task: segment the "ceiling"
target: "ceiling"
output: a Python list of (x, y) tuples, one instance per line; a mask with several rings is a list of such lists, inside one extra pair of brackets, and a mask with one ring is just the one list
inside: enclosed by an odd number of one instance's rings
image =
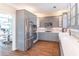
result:
[[(50, 16), (55, 16), (63, 14), (62, 13), (67, 11), (68, 3), (12, 3), (8, 4), (10, 5), (17, 9), (25, 9), (33, 13), (39, 17)], [(56, 6), (56, 8), (52, 8), (55, 7)]]

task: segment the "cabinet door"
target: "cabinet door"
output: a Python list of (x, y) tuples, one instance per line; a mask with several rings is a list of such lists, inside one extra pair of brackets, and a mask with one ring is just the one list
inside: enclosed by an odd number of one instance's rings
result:
[(71, 26), (74, 26), (75, 24), (75, 17), (71, 18)]
[(58, 33), (45, 32), (39, 32), (38, 34), (38, 38), (39, 40), (52, 41), (58, 41)]
[(79, 15), (79, 3), (77, 3), (78, 13)]
[(71, 3), (71, 7), (72, 9), (74, 5), (75, 7), (75, 3)]
[(37, 17), (34, 15), (35, 16), (29, 17), (29, 20), (33, 22), (33, 24), (37, 25)]
[(67, 14), (65, 14), (67, 13), (63, 14), (63, 28), (67, 28)]
[(76, 18), (75, 20), (76, 16), (76, 4), (74, 4), (71, 8), (71, 26), (74, 26), (75, 24)]
[(71, 9), (71, 18), (75, 16), (76, 14), (75, 15), (76, 11), (76, 5), (74, 5)]
[(76, 16), (78, 17), (77, 22), (78, 22), (77, 25), (79, 25), (79, 14)]
[(59, 27), (62, 27), (62, 16), (59, 16)]
[(39, 32), (38, 35), (38, 39), (43, 40), (43, 39), (47, 39), (47, 35), (43, 32)]
[(68, 19), (67, 24), (68, 22), (68, 27), (70, 27), (71, 23), (70, 12), (68, 12)]
[(24, 37), (24, 11), (22, 10), (17, 10), (16, 13), (16, 31), (17, 43), (17, 49), (23, 51), (25, 50), (24, 42), (25, 44)]
[(77, 21), (77, 25), (79, 25), (79, 2), (77, 5), (77, 19), (78, 17)]

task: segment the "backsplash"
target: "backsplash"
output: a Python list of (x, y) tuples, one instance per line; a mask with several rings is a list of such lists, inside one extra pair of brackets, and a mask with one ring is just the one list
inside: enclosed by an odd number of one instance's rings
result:
[(59, 27), (59, 21), (58, 17), (50, 16), (46, 17), (40, 17), (39, 19), (39, 23), (40, 27), (45, 28), (51, 27), (51, 28), (55, 27)]
[(79, 30), (77, 29), (71, 29), (71, 35), (78, 39), (79, 39)]

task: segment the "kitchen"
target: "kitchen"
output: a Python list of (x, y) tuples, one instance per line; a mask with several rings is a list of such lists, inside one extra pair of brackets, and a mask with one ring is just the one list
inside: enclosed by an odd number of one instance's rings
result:
[[(79, 17), (78, 13), (79, 14), (78, 8), (79, 10), (79, 4), (77, 3), (9, 3), (5, 4), (4, 4), (0, 6), (4, 7), (3, 9), (5, 9), (7, 8), (8, 11), (8, 14), (10, 9), (14, 8), (14, 10), (10, 11), (11, 15), (13, 15), (14, 19), (13, 24), (13, 28), (12, 37), (13, 35), (12, 44), (12, 51), (13, 51), (15, 52), (10, 52), (9, 56), (10, 55), (21, 55), (25, 56), (23, 55), (36, 56), (43, 56), (41, 55), (48, 56), (75, 56), (79, 55), (78, 49), (79, 49), (78, 45), (79, 45), (78, 41), (79, 35), (78, 37), (79, 27), (79, 22), (78, 15)], [(2, 7), (0, 12), (4, 12), (2, 9), (1, 11)], [(2, 55), (8, 55), (3, 53)], [(5, 8), (5, 5), (8, 6)], [(7, 7), (9, 6), (9, 7), (11, 8), (8, 8)]]

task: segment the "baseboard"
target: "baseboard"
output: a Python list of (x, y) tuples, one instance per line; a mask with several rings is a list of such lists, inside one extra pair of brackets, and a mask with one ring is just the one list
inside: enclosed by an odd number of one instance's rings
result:
[(55, 41), (43, 40), (37, 40), (39, 41), (43, 41), (50, 42), (54, 42), (59, 43), (59, 41)]
[(45, 39), (47, 40), (41, 39), (38, 40), (45, 41), (55, 42), (59, 42), (59, 40), (49, 40)]

